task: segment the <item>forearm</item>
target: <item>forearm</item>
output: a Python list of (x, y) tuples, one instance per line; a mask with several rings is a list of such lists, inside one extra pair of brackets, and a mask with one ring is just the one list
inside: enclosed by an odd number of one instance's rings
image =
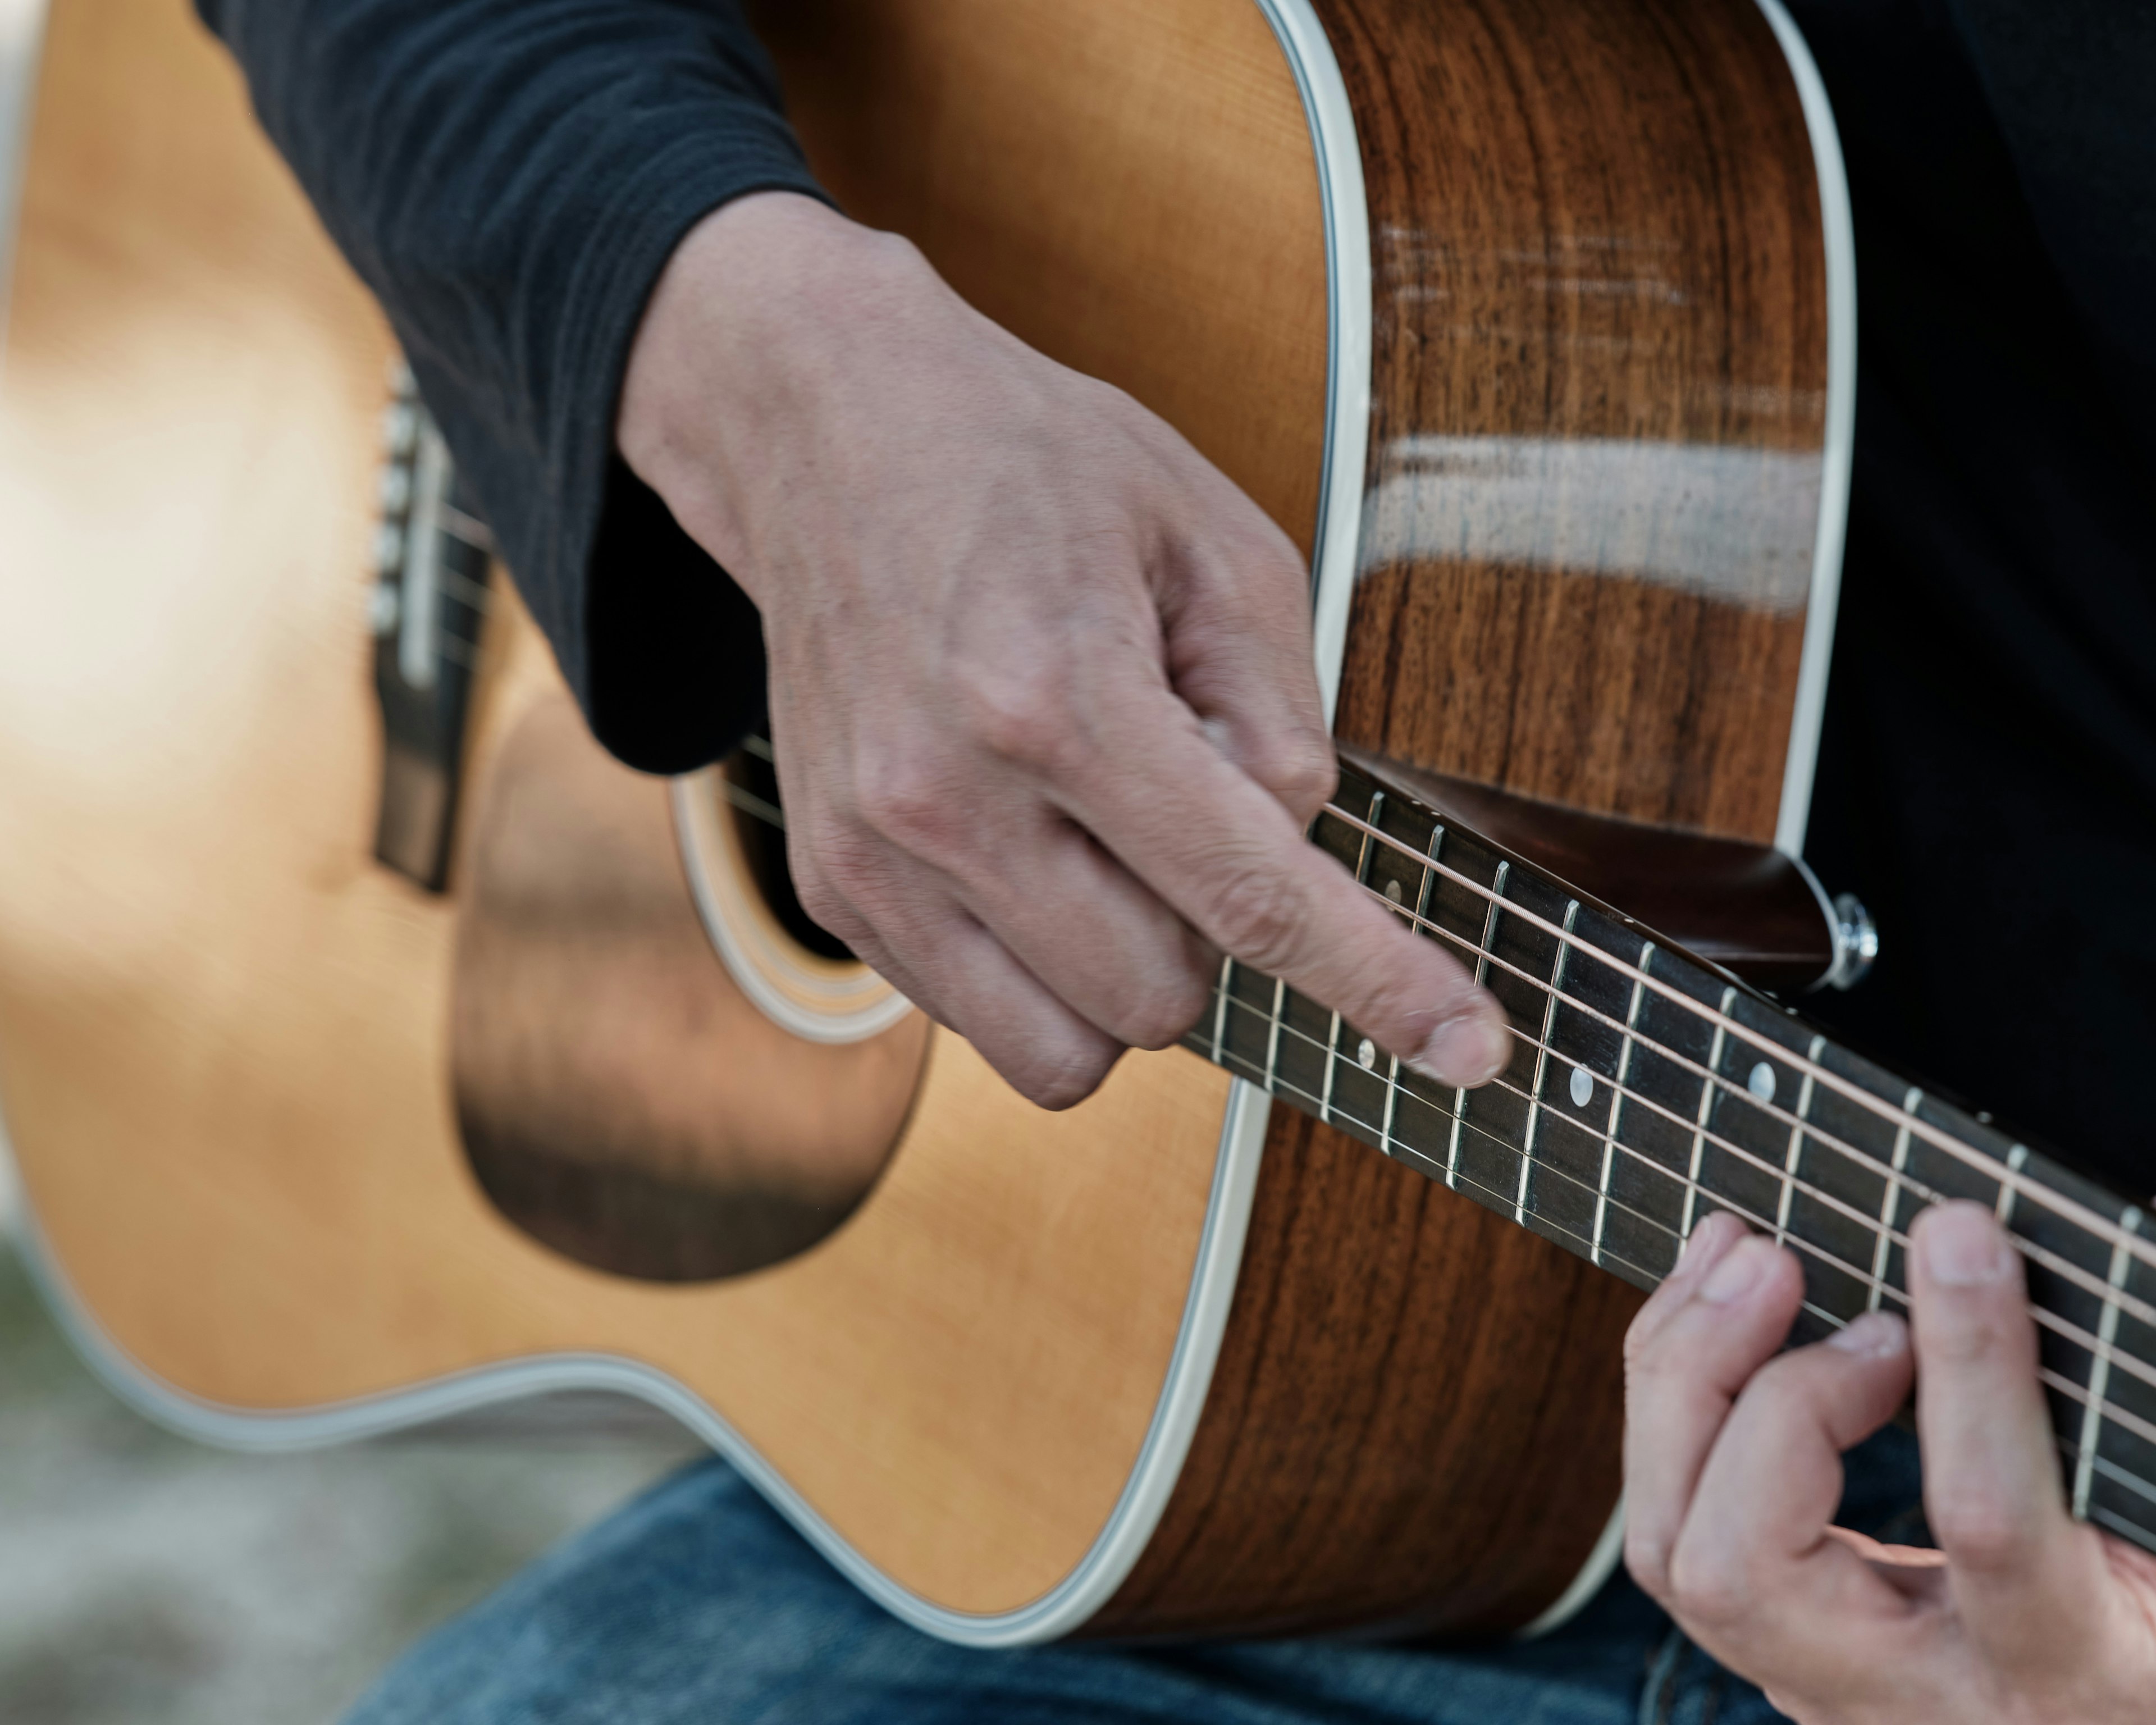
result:
[[(757, 669), (753, 611), (613, 458), (613, 419), (628, 352), (653, 284), (683, 236), (711, 209), (747, 192), (779, 186), (819, 197), (784, 120), (773, 72), (730, 0), (624, 0), (604, 8), (527, 0), (201, 0), (203, 12), (246, 69), (258, 110), (342, 249), (382, 300), (458, 458), (486, 508), (520, 584), (603, 739), (644, 766), (684, 767), (715, 748), (757, 694), (707, 675), (732, 657)], [(708, 674), (688, 680), (649, 661), (669, 651)]]

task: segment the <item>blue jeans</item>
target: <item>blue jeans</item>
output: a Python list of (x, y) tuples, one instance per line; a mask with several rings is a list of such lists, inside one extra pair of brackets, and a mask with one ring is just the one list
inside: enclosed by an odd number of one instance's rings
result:
[[(733, 1471), (716, 1460), (690, 1467), (548, 1556), (408, 1655), (350, 1717), (346, 1725), (1122, 1725), (1154, 1721), (1209, 1725), (1753, 1725), (1782, 1717), (1755, 1688), (1709, 1661), (1620, 1573), (1569, 1625), (1535, 1643), (1462, 1648), (1313, 1640), (1226, 1643), (1164, 1649), (1068, 1644), (988, 1653), (950, 1646), (906, 1627), (855, 1592)], [(1842, 1521), (1910, 1540), (1917, 1491), (1913, 1441), (1892, 1428), (1852, 1453)]]

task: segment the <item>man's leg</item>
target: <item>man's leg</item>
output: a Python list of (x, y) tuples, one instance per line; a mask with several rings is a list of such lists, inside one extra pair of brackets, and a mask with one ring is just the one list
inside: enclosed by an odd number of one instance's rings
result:
[[(957, 1649), (908, 1629), (858, 1594), (732, 1470), (715, 1461), (688, 1469), (547, 1557), (410, 1653), (349, 1718), (352, 1725), (1101, 1725), (1158, 1721), (1196, 1725), (1749, 1725), (1778, 1717), (1760, 1697), (1674, 1636), (1666, 1619), (1621, 1577), (1564, 1630), (1532, 1644), (1462, 1650), (1304, 1640), (1139, 1650), (1070, 1644), (1003, 1653)], [(1856, 1474), (1887, 1476), (1873, 1499), (1907, 1495), (1906, 1468), (1892, 1456)]]

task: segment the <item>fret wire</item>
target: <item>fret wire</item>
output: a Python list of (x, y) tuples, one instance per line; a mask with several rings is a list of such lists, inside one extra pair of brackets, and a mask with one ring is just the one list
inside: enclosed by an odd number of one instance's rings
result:
[[(2016, 1248), (2032, 1260), (2063, 1275), (2089, 1291), (2102, 1295), (2105, 1283), (2086, 1271), (2020, 1235), (2010, 1235)], [(1711, 1072), (1698, 1062), (1655, 1040), (1645, 1036), (1641, 1038), (1659, 1056), (1733, 1095), (1739, 1093), (1741, 1087), (1721, 1075)], [(1876, 1158), (1814, 1123), (1805, 1127), (1815, 1142), (1839, 1153), (1859, 1167), (1873, 1173), (1885, 1173)], [(1958, 1148), (1956, 1158), (1989, 1178), (2001, 1178), (2002, 1164), (1989, 1162), (1978, 1153)], [(1944, 1194), (1903, 1173), (1900, 1178), (1902, 1186), (1933, 1203), (1945, 1202)], [(1620, 1028), (1618, 1021), (1585, 1002), (1571, 999), (1575, 1010), (1611, 1028)], [(1465, 939), (1424, 920), (1420, 925), (1431, 937), (1465, 949)], [(1662, 986), (1597, 948), (1594, 951), (1620, 974), (1630, 974), (1650, 985)], [(1534, 988), (1547, 986), (1503, 958), (1491, 955), (1490, 963), (1514, 974)], [(1774, 1105), (1760, 1103), (1743, 1092), (1759, 1111), (1792, 1126), (1799, 1124), (1787, 1111)], [(2053, 1196), (2046, 1189), (2023, 1181), (2018, 1183), (2019, 1190), (2040, 1198)], [(1873, 1112), (1882, 1120), (1903, 1117), (1904, 1111), (1883, 1104)], [(2144, 1306), (2133, 1314), (2156, 1325), (2156, 1308)], [(1673, 1119), (1677, 1118), (1648, 1099), (1634, 1093), (1631, 1096)], [(2118, 1230), (2106, 1224), (2108, 1233), (2084, 1227), (2083, 1231), (2103, 1237), (2118, 1238)], [(1804, 1066), (1806, 1063), (1778, 1049), (1774, 1051), (1793, 1066)], [(1709, 1132), (1709, 1139), (1724, 1148), (1735, 1151), (1738, 1147)], [(1765, 1041), (1758, 1034), (1737, 1027), (1742, 1034), (1754, 1041)], [(1507, 908), (1525, 917), (1534, 914), (1520, 909), (1507, 901)], [(1702, 1018), (1712, 1019), (1717, 1016), (1690, 1002)], [(1868, 1226), (1875, 1225), (1872, 1218), (1851, 1212)], [(1904, 1117), (1904, 1124), (1914, 1129), (1921, 1123)], [(1820, 1068), (1820, 1076), (1832, 1081), (1832, 1076)], [(2156, 1260), (2144, 1258), (2141, 1260), (2156, 1269)], [(1813, 1193), (1826, 1201), (1834, 1202), (1823, 1194)], [(2061, 1198), (2061, 1204), (2074, 1204), (2072, 1200)], [(1689, 1129), (1693, 1122), (1679, 1122)]]
[[(1691, 1180), (1697, 1182), (1702, 1171), (1707, 1135), (1707, 1126), (1716, 1098), (1716, 1089), (1712, 1077), (1719, 1072), (1726, 1040), (1726, 1027), (1717, 1023), (1709, 1051), (1707, 1069), (1710, 1081), (1703, 1085), (1698, 1109), (1690, 1163)], [(1683, 1212), (1683, 1235), (1688, 1240), (1695, 1222), (1694, 1194), (1688, 1191)], [(1725, 988), (1722, 1001), (1722, 1011), (1726, 1014), (1736, 997), (1735, 988)]]
[[(2070, 1322), (2032, 1305), (2029, 1308), (2032, 1319), (2078, 1345), (2091, 1344), (2097, 1339)], [(2107, 1418), (2156, 1442), (2156, 1425), (2142, 1420), (2119, 1404), (2106, 1399), (2099, 1404)], [(1789, 1243), (1861, 1281), (1870, 1280), (1857, 1266), (1808, 1241), (1794, 1237)], [(2087, 1406), (2091, 1398), (2084, 1388), (2046, 1368), (2040, 1368), (2040, 1377), (2051, 1387)], [(1682, 1238), (1673, 1226), (1612, 1198), (1618, 1208), (1648, 1227), (1671, 1236), (1681, 1248)], [(2145, 1381), (2156, 1386), (2156, 1368), (2138, 1360), (2135, 1356), (2123, 1353), (2113, 1358)], [(1765, 1219), (1743, 1206), (1710, 1191), (1707, 1194), (1741, 1219), (1765, 1228)], [(1836, 1328), (1845, 1327), (1848, 1321), (1806, 1299), (1802, 1308)], [(1467, 1129), (1513, 1154), (1521, 1153), (1516, 1147), (1480, 1123), (1467, 1122)], [(1550, 1173), (1584, 1190), (1591, 1189), (1584, 1180), (1555, 1164), (1542, 1164)], [(1674, 1179), (1682, 1178), (1631, 1147), (1620, 1145), (1625, 1153)], [(1509, 1206), (1510, 1201), (1496, 1189), (1466, 1176), (1464, 1183)], [(1586, 1243), (1584, 1237), (1546, 1217), (1537, 1216), (1537, 1220), (1573, 1240)], [(1618, 1258), (1615, 1261), (1659, 1282), (1660, 1275), (1631, 1260)], [(1309, 1091), (1291, 1084), (1282, 1086), (1287, 1092), (1314, 1101)], [(1890, 1287), (1886, 1291), (1906, 1306), (1909, 1300), (1905, 1291)], [(1409, 1091), (1405, 1092), (1411, 1099), (1434, 1109), (1438, 1106)], [(1288, 1034), (1314, 1041), (1290, 1026)], [(1240, 1001), (1235, 1003), (1246, 1010), (1256, 1010)], [(1353, 1123), (1368, 1128), (1368, 1122), (1356, 1119)]]
[[(1382, 1143), (1381, 1147), (1387, 1155), (1392, 1155), (1391, 1137), (1399, 1091), (1399, 1057), (1396, 1054), (1389, 1056)], [(1418, 922), (1426, 918), (1435, 877), (1434, 871), (1428, 867), (1419, 867), (1419, 884), (1416, 906), (1409, 920)], [(1441, 822), (1435, 822), (1426, 854), (1430, 861), (1435, 862), (1440, 852), (1446, 829)]]
[[(1494, 944), (1497, 919), (1504, 897), (1504, 888), (1509, 875), (1509, 861), (1500, 859), (1495, 873), (1483, 935), (1478, 952), (1473, 979), (1477, 987), (1485, 983)], [(1466, 1090), (1457, 1086), (1453, 1127), (1450, 1139), (1447, 1163), (1447, 1184), (1453, 1185), (1458, 1162), (1461, 1124), (1466, 1113)], [(1432, 867), (1440, 867), (1433, 858)], [(1517, 968), (1506, 963), (1507, 970)]]
[(1217, 988), (1219, 999), (1216, 1004), (1211, 1058), (1214, 1065), (1222, 1064), (1228, 1003), (1235, 960), (1224, 955)]
[[(1996, 1218), (2003, 1227), (2010, 1224), (2014, 1206), (2016, 1189), (2010, 1182), (2002, 1182), (1999, 1197), (1995, 1208)], [(2006, 1160), (2006, 1166), (2010, 1172), (2018, 1173), (2030, 1153), (2025, 1144), (2017, 1143), (2010, 1147)]]
[[(1892, 1148), (1881, 1208), (1874, 1264), (1874, 1276), (1883, 1277), (1892, 1239), (1892, 1221), (1898, 1208), (1911, 1135), (1906, 1122), (1897, 1132)], [(1906, 1094), (1903, 1109), (1906, 1115), (1921, 1102), (1922, 1091), (1912, 1086)], [(1871, 1305), (1877, 1305), (1876, 1296)]]
[[(2101, 1415), (2156, 1444), (2156, 1425), (2143, 1420), (2119, 1404), (2107, 1399), (2094, 1402), (2087, 1390), (2047, 1368), (2039, 1368), (2038, 1378), (2046, 1386), (2086, 1408), (2094, 1405)], [(2156, 1532), (2127, 1522), (2094, 1505), (2089, 1517), (2122, 1532), (2146, 1548), (2156, 1551)], [(2100, 1460), (2098, 1465), (2107, 1476), (2124, 1481), (2153, 1502), (2156, 1502), (2156, 1482), (2146, 1481), (2115, 1463)], [(1658, 1284), (1666, 1276), (1604, 1249), (1604, 1260), (1627, 1270)], [(1845, 1327), (1849, 1321), (1807, 1299), (1801, 1302), (1801, 1309), (1835, 1330)], [(1677, 1239), (1676, 1229), (1612, 1198), (1610, 1202), (1647, 1226)], [(1459, 1178), (1458, 1183), (1499, 1203), (1507, 1203), (1504, 1194), (1469, 1176)], [(1590, 1244), (1582, 1235), (1548, 1217), (1536, 1219), (1552, 1231), (1583, 1245)], [(2052, 1444), (2065, 1458), (2078, 1462), (2078, 1447), (2054, 1429)], [(1842, 1269), (1861, 1278), (1863, 1273), (1798, 1239), (1789, 1243), (1809, 1249)], [(1549, 1172), (1586, 1191), (1587, 1182), (1553, 1164), (1544, 1164)], [(1470, 1123), (1470, 1129), (1511, 1151), (1513, 1147), (1485, 1127)], [(1755, 1222), (1763, 1220), (1745, 1209), (1717, 1197), (1742, 1219)], [(1671, 1173), (1628, 1146), (1617, 1147), (1666, 1173)], [(2069, 1335), (2086, 1335), (2075, 1327), (2059, 1320), (2052, 1327)], [(2041, 1323), (2051, 1319), (2051, 1315), (2032, 1307), (2030, 1314)], [(1296, 1095), (1314, 1101), (1299, 1086), (1287, 1085), (1282, 1087)], [(1255, 1068), (1253, 1062), (1231, 1053), (1229, 1061)], [(2116, 1356), (2121, 1364), (2133, 1363), (2132, 1355)], [(1235, 1004), (1251, 1012), (1257, 1009), (1239, 1000)], [(2156, 1374), (2144, 1371), (2140, 1374), (2156, 1383)], [(1411, 1099), (1435, 1106), (1409, 1091)], [(1897, 1299), (1907, 1297), (1895, 1291)], [(1287, 1027), (1291, 1034), (1301, 1034)]]
[[(1893, 1287), (1881, 1271), (1869, 1271), (1813, 1242), (1792, 1235), (1785, 1242), (1866, 1286), (1869, 1291), (1868, 1309), (1878, 1309), (1883, 1296), (1907, 1304), (1907, 1291)], [(1765, 1230), (1772, 1225), (1763, 1216), (1672, 1169), (1636, 1148), (1604, 1135), (1601, 1140), (1606, 1150), (1618, 1152), (1686, 1189), (1688, 1199), (1703, 1195)], [(2064, 1317), (2032, 1303), (2029, 1308), (2035, 1321), (2076, 1345), (2093, 1349), (2098, 1337)], [(1516, 1155), (1524, 1153), (1486, 1127), (1452, 1115), (1455, 1143), (1463, 1127)], [(2133, 1374), (2156, 1388), (2156, 1362), (2144, 1362), (2131, 1353), (2112, 1356)], [(1870, 1219), (1827, 1194), (1799, 1181), (1798, 1189), (1824, 1203), (1835, 1206), (1849, 1218), (1871, 1227)], [(2148, 1312), (2156, 1320), (2156, 1311), (2130, 1296), (2092, 1282), (2092, 1288), (2124, 1309), (2138, 1307), (2133, 1316)], [(1681, 1240), (1687, 1237), (1679, 1230), (1612, 1198), (1620, 1209)], [(1738, 1146), (1717, 1139), (1717, 1146), (1772, 1174), (1774, 1167)], [(1585, 1180), (1543, 1162), (1541, 1165), (1584, 1189), (1590, 1189)], [(1677, 1117), (1649, 1099), (1627, 1091), (1627, 1098), (1658, 1110), (1674, 1121)], [(1435, 1111), (1438, 1105), (1402, 1086), (1399, 1093)], [(1315, 1040), (1281, 1021), (1278, 1028), (1315, 1047)], [(1501, 1078), (1492, 1086), (1524, 1098), (1524, 1092)], [(1888, 1240), (1907, 1249), (1907, 1237), (1903, 1232), (1889, 1230)], [(1255, 1012), (1258, 1009), (1240, 1000), (1231, 1003), (1245, 1011)], [(1306, 1098), (1311, 1093), (1291, 1084), (1286, 1088)], [(1276, 1094), (1281, 1087), (1269, 1082), (1263, 1087)], [(1512, 1033), (1527, 1041), (1526, 1034), (1513, 1028)], [(1368, 1127), (1368, 1123), (1357, 1119), (1353, 1123)], [(1229, 1060), (1242, 1059), (1230, 1054)]]
[[(1599, 1266), (1617, 1135), (1635, 1041), (1634, 1032), (1644, 997), (1644, 988), (1636, 979), (1633, 985), (1614, 1082), (1611, 1086), (1610, 1105), (1604, 1132), (1595, 1214), (1594, 1262)], [(1655, 947), (1651, 941), (1643, 942), (1640, 963), (1642, 968), (1650, 962)]]
[[(1570, 947), (1560, 944), (1557, 950), (1546, 1003), (1542, 1040), (1537, 1048), (1527, 1122), (1522, 1148), (1522, 1163), (1517, 1194), (1515, 1220), (1524, 1224), (1537, 1127), (1539, 1122), (1551, 1040), (1554, 1034), (1557, 1004), (1561, 996), (1563, 973)], [(1574, 899), (1567, 910), (1564, 928), (1569, 933), (1580, 906)]]
[[(1337, 1009), (1332, 1012), (1327, 1041), (1323, 1099), (1318, 1117), (1322, 1122), (1330, 1122), (1332, 1096), (1336, 1079), (1342, 1016)], [(1370, 834), (1367, 832), (1361, 837), (1354, 878), (1358, 886), (1368, 891), (1368, 872), (1373, 852)], [(1384, 794), (1381, 790), (1373, 793), (1368, 814), (1373, 832), (1383, 807)]]
[[(2101, 1425), (2120, 1313), (2114, 1298), (2107, 1295), (2099, 1314), (2097, 1337), (2091, 1368), (2088, 1387), (2091, 1399), (2086, 1409), (2081, 1440), (2082, 1454), (2076, 1471), (2073, 1491), (2073, 1512), (2085, 1517), (2093, 1476), (2093, 1463), (2101, 1440)], [(2123, 1244), (2114, 1249), (2107, 1281), (2114, 1294), (2123, 1290), (2131, 1260)], [(2130, 1233), (2138, 1230), (2143, 1215), (2138, 1208), (2130, 1207), (2122, 1214), (2122, 1227)]]
[[(2019, 1190), (2110, 1245), (2126, 1240), (2136, 1257), (2156, 1269), (2156, 1242), (2135, 1241), (2109, 1220), (2070, 1196), (2028, 1179), (2015, 1171), (2012, 1177)], [(1912, 1118), (1907, 1122), (1919, 1138), (1990, 1178), (1998, 1178), (1996, 1162), (1928, 1122)], [(1815, 1067), (1817, 1078), (1851, 1101), (1884, 1119), (1895, 1119), (1897, 1110), (1825, 1067)], [(1580, 937), (1566, 937), (1546, 918), (1507, 901), (1507, 909), (1547, 931), (1586, 947), (1595, 957), (1622, 973), (1631, 968)], [(1682, 1008), (1702, 1018), (1720, 1018), (1671, 985), (1640, 973), (1645, 984)], [(1491, 891), (1462, 873), (1433, 861), (1430, 865), (1476, 896), (1488, 896)], [(1373, 831), (1375, 839), (1419, 862), (1421, 855), (1390, 835)], [(1323, 813), (1359, 829), (1363, 824), (1335, 803), (1327, 803)], [(1752, 1040), (1762, 1040), (1758, 1033), (1725, 1019), (1726, 1027)], [(1763, 1109), (1788, 1122), (1789, 1115), (1773, 1104), (1762, 1104)], [(1791, 1065), (1809, 1064), (1784, 1055)]]
[[(1785, 1163), (1785, 1173), (1778, 1210), (1775, 1235), (1777, 1245), (1783, 1243), (1789, 1233), (1789, 1219), (1791, 1209), (1804, 1132), (1802, 1124), (1792, 1129)], [(1813, 1092), (1813, 1078), (1807, 1073), (1801, 1085), (1796, 1113), (1800, 1123), (1807, 1117)], [(1808, 1057), (1815, 1062), (1826, 1043), (1824, 1035), (1815, 1035), (1810, 1046)]]
[(1268, 1038), (1264, 1086), (1269, 1091), (1273, 1088), (1276, 1076), (1279, 1038), (1282, 1029), (1282, 1009), (1285, 994), (1285, 983), (1276, 978), (1271, 1014), (1271, 1023)]

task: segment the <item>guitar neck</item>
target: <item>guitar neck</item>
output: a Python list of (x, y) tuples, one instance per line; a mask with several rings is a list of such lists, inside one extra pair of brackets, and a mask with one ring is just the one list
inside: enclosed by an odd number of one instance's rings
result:
[(1333, 1012), (1233, 960), (1224, 963), (1209, 1011), (1184, 1044), (1224, 1068), (1645, 1290), (1661, 1283), (1701, 1216), (1725, 1209), (1794, 1249), (1804, 1270), (1805, 1296), (1794, 1340), (1813, 1341), (1871, 1309), (1907, 1310), (1904, 1252), (1910, 1224), (1928, 1204), (1965, 1198), (1994, 1209), (2025, 1255), (2043, 1375), (2073, 1512), (2156, 1551), (2156, 1233), (2140, 1211), (1973, 1116), (1854, 1054), (1771, 999), (1350, 763), (1343, 763), (1341, 788), (1312, 834), (1406, 922), (1453, 949), (1507, 1008), (1516, 1046), (1507, 1071), (1481, 1090), (1448, 1088), (1410, 1070)]

